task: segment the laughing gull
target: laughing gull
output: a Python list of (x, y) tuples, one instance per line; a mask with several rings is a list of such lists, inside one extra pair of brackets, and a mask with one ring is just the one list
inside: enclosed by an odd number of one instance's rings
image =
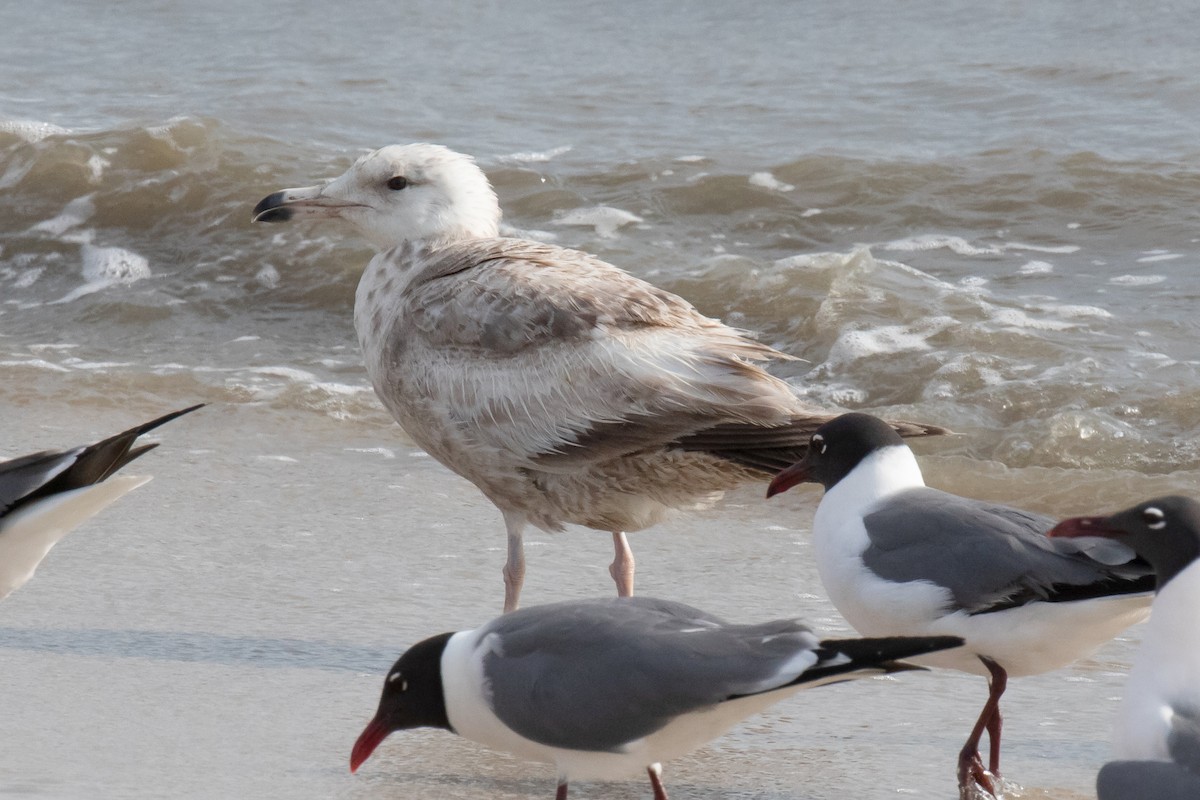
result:
[(0, 463), (0, 600), (28, 581), (51, 548), (70, 531), (129, 491), (148, 482), (150, 477), (122, 476), (109, 478), (120, 469), (158, 444), (152, 443), (134, 447), (135, 440), (143, 434), (201, 406), (197, 405), (158, 418), (93, 444), (64, 451), (42, 451)]
[(1200, 503), (1185, 497), (1169, 496), (1150, 500), (1108, 517), (1078, 517), (1062, 521), (1049, 534), (1054, 537), (1105, 536), (1129, 546), (1153, 566), (1158, 584), (1151, 618), (1146, 626), (1128, 678), (1114, 733), (1114, 755), (1119, 759), (1104, 766), (1097, 780), (1099, 800), (1179, 800), (1200, 798)]
[[(434, 144), (389, 146), (360, 158), (346, 173), (326, 185), (283, 190), (265, 197), (253, 210), (254, 221), (333, 218), (347, 222), (381, 251), (369, 262), (357, 288), (354, 318), (368, 374), (380, 399), (414, 441), (445, 466), (475, 484), (502, 512), (507, 532), (504, 610), (516, 609), (525, 572), (523, 533), (527, 525), (558, 532), (568, 523), (612, 533), (615, 555), (610, 571), (620, 595), (633, 594), (634, 561), (625, 534), (652, 526), (676, 509), (710, 506), (725, 490), (745, 482), (766, 479), (801, 456), (811, 432), (831, 415), (803, 404), (787, 383), (770, 375), (758, 364), (791, 358), (699, 312), (691, 304), (586, 253), (532, 241), (499, 237), (500, 208), (488, 179), (471, 158)], [(901, 422), (895, 426), (903, 435), (922, 436), (946, 432), (939, 427)]]
[(961, 645), (962, 639), (950, 636), (822, 641), (799, 620), (780, 620), (754, 625), (733, 625), (682, 603), (639, 597), (560, 602), (506, 614), (477, 629), (438, 635), (416, 644), (401, 657), (387, 675), (377, 713), (354, 744), (349, 767), (355, 772), (392, 731), (421, 727), (443, 728), (494, 749), (555, 766), (559, 775), (556, 800), (566, 800), (568, 780), (613, 779), (648, 771), (656, 800), (665, 800), (660, 764), (718, 737), (739, 722), (802, 689), (917, 667), (896, 660)]
[[(994, 794), (999, 765), (1001, 722), (999, 702), (1009, 676), (1036, 674), (1058, 668), (1088, 653), (1148, 614), (1154, 579), (1149, 566), (1126, 547), (1104, 539), (1050, 539), (1045, 536), (1055, 520), (1023, 510), (961, 497), (926, 487), (914, 454), (885, 422), (869, 415), (851, 412), (819, 428), (812, 436), (806, 458), (778, 475), (768, 488), (768, 497), (804, 481), (822, 484), (826, 490), (813, 519), (813, 548), (820, 577), (834, 605), (857, 631), (866, 636), (952, 634), (966, 638), (965, 648), (920, 659), (922, 663), (989, 676), (989, 696), (957, 763), (960, 790), (965, 796), (974, 782)], [(990, 739), (989, 770), (984, 771), (977, 747), (986, 728)]]

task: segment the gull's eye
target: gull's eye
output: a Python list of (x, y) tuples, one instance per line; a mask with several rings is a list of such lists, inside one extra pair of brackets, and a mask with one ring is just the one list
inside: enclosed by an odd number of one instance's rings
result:
[(399, 681), (399, 691), (403, 692), (407, 691), (408, 685), (401, 672), (397, 671), (388, 676), (387, 681), (388, 684), (393, 684)]
[(402, 190), (407, 187), (408, 181), (406, 177), (402, 176), (394, 176), (387, 181), (386, 184), (389, 189), (396, 191)]
[(1166, 524), (1165, 516), (1162, 510), (1156, 507), (1147, 507), (1142, 512), (1142, 517), (1143, 521), (1150, 529), (1157, 530), (1164, 528)]
[(825, 454), (828, 446), (821, 434), (814, 434), (811, 439), (811, 447), (817, 449), (819, 454)]

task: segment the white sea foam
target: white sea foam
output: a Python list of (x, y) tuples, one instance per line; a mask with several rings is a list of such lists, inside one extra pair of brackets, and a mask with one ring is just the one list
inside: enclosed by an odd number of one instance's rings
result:
[(919, 251), (939, 249), (948, 249), (959, 255), (995, 255), (1003, 252), (1002, 248), (993, 246), (985, 247), (979, 247), (971, 244), (961, 237), (941, 234), (924, 234), (892, 241), (881, 245), (882, 249), (894, 251)]
[(504, 163), (541, 163), (549, 161), (574, 149), (571, 145), (564, 145), (541, 151), (526, 151), (513, 153), (498, 157), (497, 161)]
[(748, 179), (750, 184), (756, 186), (782, 192), (791, 192), (796, 188), (795, 186), (781, 181), (775, 177), (772, 173), (765, 171), (752, 173)]
[(84, 243), (81, 249), (82, 273), (85, 283), (57, 300), (51, 301), (51, 304), (69, 303), (79, 298), (102, 290), (110, 286), (121, 284), (130, 284), (152, 275), (147, 258), (133, 252), (119, 247), (102, 247)]
[(265, 367), (252, 367), (247, 371), (257, 374), (284, 378), (295, 382), (306, 383), (316, 383), (316, 377), (313, 373), (303, 370), (291, 367), (281, 366), (267, 366)]
[(104, 170), (112, 164), (108, 160), (97, 154), (93, 154), (88, 158), (87, 165), (91, 174), (91, 183), (98, 184), (103, 176)]
[(396, 458), (396, 453), (392, 449), (380, 446), (381, 447), (363, 448), (343, 448), (348, 452), (352, 452), (375, 455), (379, 455), (386, 459), (392, 459)]
[(1076, 245), (1047, 246), (1016, 242), (1008, 242), (1003, 245), (1003, 249), (1013, 250), (1030, 251), (1054, 254), (1069, 254), (1077, 252), (1082, 248)]
[(1055, 331), (1066, 330), (1077, 326), (1075, 324), (1060, 320), (1038, 319), (1031, 316), (1022, 309), (1010, 308), (998, 308), (993, 312), (992, 320), (1003, 327), (1020, 330), (1050, 330)]
[(784, 270), (803, 270), (822, 271), (844, 267), (847, 263), (848, 257), (846, 253), (824, 252), (820, 253), (799, 254), (774, 261), (773, 267)]
[(1164, 251), (1147, 251), (1147, 253), (1141, 257), (1136, 259), (1137, 263), (1150, 263), (1174, 260), (1185, 257), (1183, 254)]
[(350, 396), (370, 393), (374, 392), (371, 386), (364, 384), (350, 384), (330, 382), (317, 382), (312, 385), (317, 390), (323, 391), (331, 395), (344, 396)]
[(1166, 276), (1160, 275), (1136, 275), (1126, 274), (1124, 275), (1116, 276), (1109, 279), (1108, 283), (1113, 285), (1128, 286), (1138, 286), (1151, 285), (1161, 283), (1167, 280)]
[(58, 372), (69, 372), (69, 369), (60, 365), (42, 359), (34, 358), (36, 359), (12, 360), (6, 360), (0, 361), (0, 367), (31, 367), (44, 370)]
[(98, 371), (107, 371), (115, 369), (136, 366), (133, 362), (94, 361), (86, 361), (82, 359), (73, 357), (65, 359), (62, 363), (65, 366), (72, 369)]
[(50, 136), (68, 134), (69, 130), (60, 126), (46, 122), (31, 120), (1, 120), (0, 125), (0, 133), (6, 133), (15, 135), (29, 143), (35, 143)]
[(869, 400), (869, 393), (863, 388), (846, 384), (824, 381), (818, 385), (788, 381), (799, 395), (822, 405), (850, 407), (863, 405)]
[(280, 278), (280, 274), (276, 268), (269, 264), (264, 264), (255, 275), (255, 280), (261, 285), (267, 288), (274, 288), (279, 284)]
[(27, 288), (33, 285), (41, 276), (45, 270), (43, 267), (34, 267), (23, 271), (17, 277), (14, 283), (14, 288), (21, 289)]
[(868, 357), (906, 352), (929, 351), (933, 349), (927, 340), (938, 333), (958, 324), (953, 318), (946, 316), (925, 318), (912, 325), (888, 325), (867, 329), (843, 331), (832, 346), (825, 362), (825, 366), (839, 366)]
[(68, 203), (57, 216), (34, 225), (30, 230), (34, 232), (47, 233), (53, 236), (60, 236), (68, 230), (82, 224), (94, 214), (95, 208), (91, 195), (86, 195), (74, 199)]
[(1032, 260), (1018, 268), (1018, 273), (1023, 275), (1046, 274), (1051, 273), (1054, 269), (1054, 265), (1046, 261)]
[(642, 218), (628, 211), (606, 206), (575, 209), (565, 212), (553, 222), (558, 225), (592, 227), (601, 238), (609, 238), (615, 235), (616, 231), (623, 226), (643, 222)]
[(943, 234), (924, 234), (884, 243), (881, 247), (888, 250), (899, 251), (918, 251), (940, 249), (948, 249), (957, 254), (970, 256), (979, 255), (997, 255), (1010, 251), (1029, 251), (1053, 254), (1071, 254), (1079, 251), (1080, 247), (1076, 245), (1038, 245), (1020, 242), (1008, 242), (998, 245), (979, 246), (975, 245), (960, 237)]
[(136, 253), (119, 247), (101, 247), (88, 244), (82, 248), (82, 271), (85, 278), (91, 281), (130, 283), (151, 276), (148, 259)]
[(79, 348), (80, 344), (70, 343), (36, 343), (29, 345), (30, 352), (40, 352), (48, 350), (53, 351), (59, 351)]
[(1056, 314), (1062, 317), (1070, 319), (1083, 317), (1098, 318), (1110, 318), (1114, 315), (1106, 309), (1094, 306), (1075, 304), (1041, 304), (1037, 309)]

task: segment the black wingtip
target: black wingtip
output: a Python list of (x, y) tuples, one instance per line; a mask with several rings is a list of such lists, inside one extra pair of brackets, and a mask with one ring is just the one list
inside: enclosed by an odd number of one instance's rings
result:
[[(185, 414), (195, 411), (206, 404), (200, 403), (162, 416), (90, 445), (59, 451), (46, 451), (29, 455), (5, 463), (10, 498), (8, 504), (0, 507), (0, 514), (10, 513), (17, 508), (53, 495), (93, 485), (106, 479), (131, 461), (157, 447), (157, 443), (134, 444), (139, 436)], [(15, 479), (14, 474), (24, 476)]]
[(135, 441), (142, 435), (186, 414), (193, 412), (206, 404), (201, 403), (169, 413), (90, 445), (76, 458), (75, 463), (43, 488), (47, 494), (64, 491), (101, 482), (122, 468), (131, 461), (153, 448), (153, 444), (133, 448)]
[(909, 671), (928, 671), (928, 668), (914, 663), (902, 661), (886, 661), (879, 662), (877, 666), (888, 674)]
[(949, 636), (916, 636), (831, 640), (823, 640), (816, 652), (819, 662), (799, 675), (790, 685), (814, 683), (834, 683), (852, 678), (854, 673), (862, 673), (868, 671), (880, 671), (888, 674), (907, 671), (924, 671), (925, 667), (900, 660), (901, 659), (953, 648), (963, 645), (964, 641), (961, 637)]
[(192, 412), (206, 406), (206, 403), (199, 403), (164, 415), (111, 438), (115, 438), (135, 432), (139, 436), (184, 415)]
[(964, 639), (956, 636), (898, 636), (887, 637), (835, 640), (825, 640), (821, 642), (821, 649), (842, 654), (852, 661), (862, 663), (880, 663), (918, 656), (925, 654), (958, 647), (964, 645)]
[[(160, 443), (152, 442), (131, 449), (126, 453), (121, 465), (123, 467), (138, 458), (142, 455), (158, 447)], [(110, 470), (109, 475), (117, 470)]]

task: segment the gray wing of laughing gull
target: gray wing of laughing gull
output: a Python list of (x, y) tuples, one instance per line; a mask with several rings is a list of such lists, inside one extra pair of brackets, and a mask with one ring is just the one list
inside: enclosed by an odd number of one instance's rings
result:
[(0, 600), (28, 581), (51, 548), (72, 529), (126, 493), (148, 481), (148, 477), (122, 476), (112, 477), (119, 469), (158, 445), (154, 444), (134, 445), (141, 435), (201, 406), (197, 405), (158, 418), (93, 444), (64, 451), (43, 451), (0, 463)]
[(511, 612), (475, 630), (435, 636), (411, 647), (396, 663), (386, 679), (377, 713), (354, 745), (350, 768), (355, 771), (391, 731), (424, 726), (441, 727), (493, 748), (557, 766), (560, 798), (565, 798), (568, 779), (617, 778), (648, 769), (657, 799), (664, 796), (656, 765), (713, 740), (741, 720), (806, 687), (911, 668), (896, 659), (956, 646), (963, 641), (955, 636), (820, 641), (813, 632), (797, 620), (779, 620), (757, 625), (733, 625), (684, 604), (642, 597), (565, 602)]
[(953, 599), (953, 609), (978, 614), (1016, 607), (1035, 600), (1063, 602), (1128, 592), (1149, 591), (1153, 585), (1151, 570), (1130, 549), (1102, 539), (1081, 540), (1051, 539), (1044, 535), (1055, 525), (1055, 519), (1020, 509), (953, 495), (933, 488), (914, 487), (890, 496), (862, 518), (870, 543), (861, 556), (866, 567), (885, 580), (900, 582), (925, 580), (948, 589)]
[(818, 683), (850, 669), (853, 644), (823, 646), (813, 631), (797, 619), (778, 620), (756, 625), (731, 625), (685, 604), (651, 598), (631, 598), (583, 603), (554, 604), (500, 617), (482, 630), (483, 671), (492, 689), (492, 710), (506, 726), (532, 741), (571, 749), (612, 751), (662, 728), (677, 717), (736, 698), (805, 683)]
[[(430, 143), (387, 147), (367, 155), (328, 185), (283, 190), (267, 196), (254, 208), (254, 221), (277, 222), (307, 217), (345, 220), (381, 250), (364, 271), (355, 296), (355, 325), (368, 373), (380, 399), (415, 442), (441, 463), (477, 486), (503, 513), (508, 538), (504, 609), (516, 609), (524, 576), (523, 533), (529, 524), (554, 532), (571, 523), (611, 533), (616, 554), (610, 571), (621, 595), (632, 594), (634, 563), (625, 533), (651, 527), (676, 510), (711, 505), (725, 489), (766, 477), (800, 456), (812, 429), (830, 416), (802, 402), (789, 384), (769, 374), (760, 364), (793, 359), (743, 332), (701, 314), (688, 302), (587, 253), (543, 243), (499, 236), (500, 207), (488, 179), (470, 157)], [(946, 432), (935, 426), (897, 422), (904, 435), (922, 436)]]

